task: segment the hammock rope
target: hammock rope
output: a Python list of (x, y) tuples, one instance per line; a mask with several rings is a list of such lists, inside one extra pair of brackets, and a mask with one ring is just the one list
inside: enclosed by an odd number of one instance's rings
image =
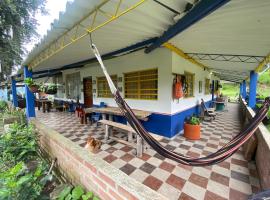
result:
[(164, 147), (148, 133), (141, 123), (137, 118), (129, 106), (122, 97), (117, 89), (108, 73), (98, 50), (96, 46), (91, 42), (91, 48), (99, 63), (101, 68), (103, 71), (115, 100), (123, 115), (131, 126), (141, 138), (142, 138), (158, 153), (166, 158), (168, 158), (185, 165), (196, 166), (204, 166), (216, 164), (221, 162), (233, 155), (256, 131), (259, 125), (267, 114), (270, 104), (270, 98), (267, 96), (263, 105), (250, 122), (243, 130), (230, 141), (221, 148), (215, 152), (203, 157), (196, 158), (188, 156), (183, 155), (169, 150)]

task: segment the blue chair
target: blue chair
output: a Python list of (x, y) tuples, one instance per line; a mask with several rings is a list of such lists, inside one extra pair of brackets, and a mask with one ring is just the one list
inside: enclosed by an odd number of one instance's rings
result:
[[(91, 115), (91, 119), (90, 119), (92, 123), (98, 122), (102, 117), (101, 114), (102, 113), (92, 113)], [(98, 106), (94, 106), (92, 107), (102, 108), (106, 107), (106, 104), (104, 102), (100, 102), (100, 105)], [(98, 123), (97, 123), (97, 127), (98, 125)]]

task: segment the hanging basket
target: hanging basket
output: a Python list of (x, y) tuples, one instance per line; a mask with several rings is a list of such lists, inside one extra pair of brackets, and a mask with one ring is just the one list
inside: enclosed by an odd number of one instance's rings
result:
[(28, 86), (29, 90), (33, 93), (37, 93), (39, 90), (39, 86), (37, 85), (30, 85), (32, 86)]
[(186, 137), (188, 139), (192, 140), (196, 140), (200, 139), (201, 134), (200, 129), (200, 125), (194, 125), (186, 123), (184, 123), (184, 137)]
[(57, 89), (46, 89), (45, 93), (51, 95), (53, 95), (57, 93)]

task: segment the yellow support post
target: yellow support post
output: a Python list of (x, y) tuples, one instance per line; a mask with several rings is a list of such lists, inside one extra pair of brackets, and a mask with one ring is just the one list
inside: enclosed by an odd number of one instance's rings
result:
[(168, 49), (175, 53), (181, 57), (198, 66), (204, 69), (207, 69), (208, 71), (208, 67), (201, 63), (197, 61), (188, 55), (186, 54), (180, 49), (172, 44), (168, 42), (165, 43), (161, 46), (163, 46)]

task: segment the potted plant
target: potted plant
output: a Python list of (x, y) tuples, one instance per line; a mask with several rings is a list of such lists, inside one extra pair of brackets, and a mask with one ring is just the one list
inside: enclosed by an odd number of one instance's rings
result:
[(48, 94), (56, 94), (57, 92), (57, 85), (52, 83), (48, 83), (50, 84), (46, 85), (45, 89), (45, 93)]
[(193, 116), (189, 118), (185, 121), (184, 126), (184, 137), (188, 138), (186, 139), (196, 140), (200, 139), (200, 134), (201, 136), (200, 129), (200, 119), (197, 117)]
[(25, 78), (24, 83), (28, 86), (29, 90), (33, 93), (35, 93), (39, 91), (39, 85), (35, 82), (34, 82), (32, 78)]

